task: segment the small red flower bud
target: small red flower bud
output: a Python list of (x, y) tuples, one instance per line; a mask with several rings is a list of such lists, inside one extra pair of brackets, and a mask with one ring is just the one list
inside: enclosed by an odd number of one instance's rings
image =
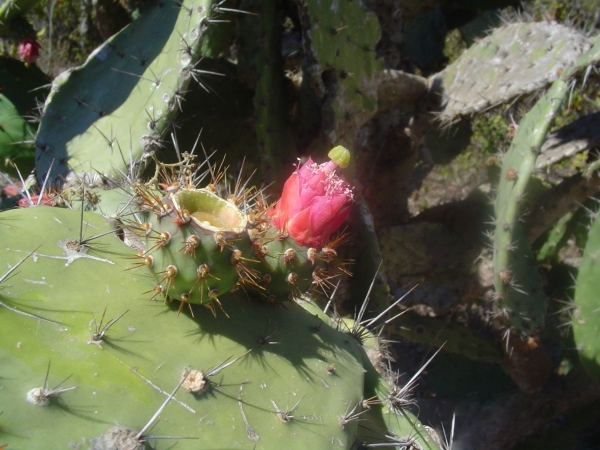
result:
[(42, 46), (37, 42), (35, 38), (24, 38), (18, 45), (18, 55), (21, 60), (27, 63), (32, 63), (36, 61), (39, 55), (39, 51)]
[(298, 168), (285, 183), (281, 199), (267, 211), (267, 216), (271, 218), (272, 224), (280, 230), (289, 234), (301, 245), (322, 248), (331, 234), (338, 229), (350, 212), (353, 196), (352, 189), (344, 178), (335, 174), (335, 170), (338, 166), (333, 160), (320, 165), (309, 159), (307, 163)]
[(20, 191), (14, 186), (10, 185), (2, 188), (2, 192), (4, 196), (8, 197), (12, 197), (20, 194)]
[(36, 194), (31, 195), (31, 201), (27, 198), (21, 198), (18, 202), (18, 206), (21, 208), (26, 208), (32, 206), (38, 205), (55, 206), (57, 203), (57, 201), (46, 194), (43, 194), (40, 200), (40, 196)]

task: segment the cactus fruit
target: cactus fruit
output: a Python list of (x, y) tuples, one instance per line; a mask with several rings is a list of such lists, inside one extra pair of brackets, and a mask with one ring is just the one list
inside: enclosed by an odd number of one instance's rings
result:
[(138, 194), (146, 200), (145, 206), (150, 212), (149, 221), (133, 225), (133, 229), (142, 232), (140, 237), (145, 237), (145, 250), (140, 256), (142, 265), (148, 265), (160, 280), (157, 291), (165, 290), (167, 296), (185, 301), (191, 297), (193, 290), (197, 291), (193, 303), (210, 304), (220, 295), (231, 290), (240, 277), (254, 275), (248, 270), (244, 271), (243, 253), (248, 255), (251, 244), (245, 233), (248, 222), (247, 215), (234, 205), (206, 189), (182, 188), (174, 192), (170, 192), (162, 199), (158, 198), (154, 204), (149, 204), (148, 199), (154, 199), (149, 192), (138, 189)]
[[(282, 198), (275, 206), (267, 209), (262, 200), (255, 198), (261, 194), (239, 186), (232, 192), (224, 193), (226, 198), (218, 197), (215, 185), (222, 175), (216, 174), (208, 187), (198, 189), (193, 175), (195, 169), (190, 155), (184, 155), (181, 172), (162, 184), (162, 192), (147, 185), (133, 184), (137, 199), (147, 219), (129, 222), (129, 228), (138, 233), (140, 238), (145, 241), (145, 250), (140, 252), (138, 265), (148, 266), (158, 281), (155, 291), (185, 303), (205, 304), (213, 309), (222, 294), (240, 289), (249, 294), (257, 295), (270, 302), (299, 298), (306, 292), (326, 289), (332, 285), (331, 278), (344, 271), (343, 264), (336, 256), (335, 247), (343, 242), (343, 237), (330, 237), (348, 215), (353, 195), (346, 181), (334, 173), (337, 164), (333, 161), (319, 165), (310, 160), (291, 175), (285, 185)], [(348, 163), (349, 151), (340, 147), (333, 150), (331, 155), (342, 166)]]
[(115, 180), (141, 162), (145, 156), (162, 148), (161, 138), (182, 106), (183, 94), (191, 79), (197, 77), (195, 66), (200, 57), (199, 51), (214, 14), (211, 0), (177, 2), (173, 0), (162, 0), (149, 8), (128, 26), (97, 49), (82, 66), (64, 73), (55, 79), (46, 106), (36, 141), (36, 174), (39, 181), (49, 178), (52, 183), (62, 183), (73, 171), (81, 179), (87, 175), (97, 178), (97, 172)]
[[(536, 23), (513, 23), (497, 29), (489, 36), (474, 44), (452, 64), (439, 74), (433, 76), (433, 84), (437, 79), (443, 86), (443, 108), (439, 118), (444, 121), (453, 121), (457, 116), (472, 114), (506, 102), (518, 95), (537, 91), (560, 77), (565, 68), (574, 67), (581, 71), (582, 66), (574, 64), (578, 59), (591, 45), (589, 39), (572, 28), (558, 24)], [(482, 59), (486, 61), (484, 72), (472, 70), (474, 66), (481, 63)]]

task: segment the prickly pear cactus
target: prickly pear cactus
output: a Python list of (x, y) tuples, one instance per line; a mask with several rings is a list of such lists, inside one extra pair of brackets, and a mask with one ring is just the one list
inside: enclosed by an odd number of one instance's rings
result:
[[(155, 285), (143, 266), (126, 272), (134, 253), (114, 236), (109, 225), (98, 215), (48, 207), (7, 211), (0, 216), (0, 237), (3, 243), (2, 260), (6, 262), (0, 293), (0, 339), (2, 426), (1, 444), (16, 448), (71, 447), (100, 449), (119, 448), (170, 448), (174, 443), (181, 448), (285, 448), (295, 441), (312, 448), (350, 448), (365, 441), (357, 411), (369, 411), (371, 404), (362, 402), (366, 398), (364, 369), (378, 377), (363, 356), (359, 343), (349, 335), (330, 326), (325, 316), (311, 314), (293, 303), (284, 308), (232, 297), (221, 299), (227, 314), (212, 315), (194, 305), (180, 314), (170, 305), (148, 300), (142, 293)], [(404, 424), (401, 432), (424, 448), (435, 448), (419, 430), (423, 429), (411, 416), (393, 415)], [(378, 442), (388, 442), (386, 429), (377, 428)]]
[(509, 149), (503, 158), (500, 179), (495, 206), (496, 222), (494, 237), (494, 284), (499, 302), (507, 323), (522, 335), (528, 335), (542, 326), (547, 307), (547, 298), (543, 291), (541, 278), (538, 272), (536, 263), (519, 220), (523, 210), (522, 204), (535, 162), (550, 127), (568, 92), (568, 85), (559, 79), (523, 119), (518, 128), (517, 133)]
[(524, 210), (522, 205), (527, 193), (529, 182), (550, 127), (562, 107), (569, 92), (568, 79), (578, 71), (586, 68), (598, 58), (598, 39), (593, 46), (579, 56), (568, 70), (558, 72), (559, 78), (526, 115), (519, 125), (514, 139), (502, 162), (501, 174), (495, 206), (496, 222), (494, 237), (494, 284), (502, 313), (510, 325), (519, 333), (526, 336), (542, 326), (547, 306), (547, 298), (543, 292), (542, 281), (536, 266), (535, 259), (519, 219)]
[(332, 2), (330, 7), (323, 7), (320, 1), (310, 0), (297, 0), (297, 4), (303, 29), (303, 43), (307, 64), (305, 71), (311, 82), (304, 84), (303, 89), (310, 89), (325, 101), (322, 110), (322, 125), (332, 143), (340, 143), (348, 146), (352, 145), (360, 127), (375, 114), (377, 107), (377, 84), (381, 63), (376, 59), (375, 48), (380, 36), (380, 28), (376, 15), (366, 9), (362, 1), (354, 2)]
[(10, 161), (18, 166), (21, 172), (27, 174), (33, 167), (34, 152), (32, 146), (25, 144), (35, 136), (35, 126), (29, 122), (28, 118), (35, 115), (38, 102), (42, 102), (46, 93), (41, 87), (49, 82), (46, 76), (34, 65), (28, 66), (20, 61), (5, 57), (1, 57), (0, 62), (0, 84), (2, 88), (0, 95), (0, 164), (4, 170), (15, 171), (5, 162)]
[(161, 0), (147, 9), (131, 24), (94, 51), (84, 65), (64, 73), (54, 80), (36, 140), (37, 178), (44, 181), (48, 176), (52, 183), (61, 183), (73, 172), (80, 178), (98, 179), (98, 173), (115, 178), (129, 172), (146, 156), (161, 149), (163, 135), (182, 106), (183, 95), (190, 80), (199, 76), (195, 68), (207, 31), (216, 15), (211, 0), (184, 1)]
[[(444, 121), (450, 121), (458, 116), (483, 111), (492, 106), (504, 103), (518, 95), (534, 92), (544, 87), (560, 77), (564, 69), (571, 67), (577, 60), (591, 45), (589, 39), (579, 32), (564, 25), (540, 22), (514, 23), (495, 30), (492, 34), (473, 45), (452, 64), (433, 78), (443, 84), (443, 108), (439, 118)], [(485, 61), (483, 70), (472, 70), (480, 65)]]
[[(3, 425), (11, 446), (39, 447), (42, 442), (54, 442), (57, 447), (66, 447), (71, 443), (91, 442), (94, 437), (99, 437), (115, 423), (140, 431), (165, 398), (164, 392), (174, 389), (186, 369), (204, 371), (204, 380), (193, 371), (196, 382), (206, 381), (206, 386), (195, 386), (189, 381), (162, 415), (163, 419), (152, 434), (195, 438), (201, 428), (203, 446), (230, 447), (236, 440), (241, 448), (258, 440), (267, 448), (292, 437), (299, 428), (319, 423), (319, 431), (307, 440), (326, 449), (331, 439), (349, 444), (352, 426), (342, 430), (337, 421), (348, 406), (340, 402), (336, 411), (323, 395), (345, 396), (343, 389), (355, 390), (346, 398), (349, 403), (359, 402), (362, 392), (351, 386), (362, 385), (360, 353), (342, 339), (330, 340), (335, 331), (325, 326), (318, 330), (320, 321), (300, 309), (271, 308), (244, 301), (240, 306), (232, 298), (227, 308), (230, 318), (216, 319), (203, 311), (198, 312), (196, 321), (140, 297), (151, 281), (142, 273), (123, 273), (128, 264), (122, 255), (131, 252), (110, 235), (100, 238), (78, 248), (79, 214), (60, 209), (38, 208), (10, 212), (3, 216), (2, 240), (12, 244), (3, 257), (11, 266), (28, 254), (36, 224), (46, 224), (44, 243), (19, 269), (18, 280), (2, 290), (3, 322), (2, 346), (3, 352)], [(52, 362), (46, 388), (47, 406), (36, 406), (27, 401), (27, 392), (43, 386), (48, 362)], [(234, 375), (226, 370), (211, 377), (206, 376), (229, 358), (245, 355)], [(108, 229), (101, 218), (85, 213), (84, 224), (100, 234)], [(77, 386), (76, 390), (52, 394), (59, 381), (71, 375), (68, 385)], [(330, 413), (334, 430), (330, 437), (323, 433), (323, 416)], [(44, 424), (31, 433), (23, 422), (26, 417)], [(333, 363), (339, 370), (335, 377), (328, 377), (326, 368)], [(98, 298), (88, 297), (90, 282), (97, 285)], [(197, 442), (182, 440), (179, 445), (197, 448)], [(267, 366), (274, 376), (259, 374)], [(293, 350), (289, 341), (295, 341), (299, 347)], [(284, 324), (285, 315), (294, 320)], [(24, 225), (14, 227), (14, 220)], [(297, 332), (307, 332), (301, 339)]]

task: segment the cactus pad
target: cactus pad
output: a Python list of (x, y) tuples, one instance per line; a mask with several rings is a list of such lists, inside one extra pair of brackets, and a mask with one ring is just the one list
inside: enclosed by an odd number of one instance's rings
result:
[[(585, 36), (573, 29), (562, 25), (541, 22), (539, 23), (514, 23), (495, 30), (492, 34), (473, 45), (452, 64), (439, 74), (433, 77), (441, 78), (443, 86), (443, 109), (439, 118), (444, 121), (450, 121), (458, 116), (483, 111), (497, 104), (504, 103), (517, 96), (539, 90), (560, 77), (563, 71), (574, 63), (592, 45)], [(473, 69), (483, 65), (483, 70)]]
[(558, 79), (552, 87), (534, 106), (520, 123), (515, 137), (502, 162), (501, 174), (495, 206), (496, 222), (493, 259), (494, 269), (494, 284), (501, 306), (505, 311), (508, 323), (522, 334), (529, 335), (543, 324), (547, 306), (547, 299), (543, 291), (541, 278), (538, 272), (537, 265), (519, 220), (523, 210), (522, 202), (538, 155), (550, 127), (568, 92), (567, 84)]
[(184, 1), (162, 0), (149, 8), (136, 20), (93, 52), (82, 66), (64, 73), (55, 78), (36, 140), (37, 178), (43, 181), (48, 175), (53, 183), (62, 182), (73, 171), (80, 176), (97, 172), (115, 178), (128, 171), (131, 166), (139, 163), (143, 157), (160, 149), (162, 135), (171, 123), (181, 105), (186, 87), (194, 75), (195, 65), (199, 58), (199, 49), (213, 13), (210, 0)]
[[(138, 434), (186, 373), (204, 374), (205, 389), (198, 391), (184, 384), (163, 411), (151, 435), (178, 437), (177, 448), (283, 448), (301, 433), (304, 446), (328, 449), (333, 444), (349, 449), (357, 432), (357, 421), (340, 426), (339, 420), (348, 408), (359, 403), (363, 393), (363, 363), (357, 343), (299, 307), (276, 308), (260, 303), (231, 298), (223, 299), (230, 318), (220, 314), (217, 318), (198, 308), (193, 319), (186, 311), (179, 315), (172, 308), (144, 299), (141, 293), (155, 285), (144, 268), (125, 272), (132, 251), (109, 234), (78, 247), (79, 212), (43, 207), (5, 212), (0, 218), (0, 236), (3, 242), (2, 259), (11, 267), (34, 249), (0, 291), (0, 358), (2, 369), (0, 400), (2, 407), (3, 443), (16, 448), (69, 447), (96, 448), (112, 436), (123, 437), (135, 443), (146, 440), (154, 448), (169, 448), (173, 440), (154, 440)], [(105, 232), (110, 229), (100, 216), (84, 213), (85, 234)], [(36, 406), (27, 401), (27, 392), (44, 390), (47, 406)], [(43, 239), (34, 231), (42, 225), (45, 231)], [(336, 369), (332, 376), (326, 369), (333, 365)]]

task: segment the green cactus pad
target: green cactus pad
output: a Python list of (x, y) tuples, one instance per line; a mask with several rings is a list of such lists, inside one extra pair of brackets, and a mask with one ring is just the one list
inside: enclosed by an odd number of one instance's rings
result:
[[(363, 422), (357, 440), (357, 444), (366, 446), (370, 445), (379, 446), (386, 444), (391, 447), (401, 448), (415, 445), (424, 450), (436, 450), (440, 448), (436, 443), (437, 434), (433, 430), (424, 426), (413, 413), (415, 403), (411, 396), (411, 389), (409, 385), (403, 388), (395, 384), (394, 375), (388, 367), (383, 368), (377, 362), (373, 362), (373, 356), (380, 351), (378, 339), (370, 332), (363, 328), (361, 332), (362, 352), (363, 363), (365, 367), (365, 386), (364, 399), (362, 404), (364, 413), (360, 417)], [(354, 328), (353, 321), (345, 320), (348, 327)], [(386, 373), (386, 378), (382, 377), (380, 373), (383, 369)], [(378, 371), (375, 366), (380, 366)]]
[(529, 335), (543, 324), (547, 306), (547, 299), (543, 291), (541, 278), (538, 272), (537, 265), (519, 220), (523, 211), (522, 202), (538, 155), (550, 127), (568, 92), (568, 84), (558, 79), (552, 87), (534, 106), (520, 123), (515, 137), (502, 162), (501, 173), (495, 205), (496, 222), (493, 259), (494, 271), (494, 284), (501, 306), (505, 310), (508, 323), (523, 335)]
[[(407, 445), (411, 443), (417, 448), (432, 450), (439, 449), (432, 436), (438, 436), (432, 429), (423, 426), (413, 413), (414, 402), (409, 388), (403, 396), (403, 389), (395, 384), (395, 377), (390, 368), (384, 366), (385, 362), (379, 340), (371, 331), (348, 318), (329, 317), (317, 306), (311, 302), (301, 302), (300, 305), (308, 312), (341, 331), (350, 339), (359, 344), (365, 371), (365, 388), (361, 402), (350, 406), (339, 422), (344, 425), (357, 420), (361, 423), (352, 448), (378, 447), (403, 448), (402, 441)], [(329, 367), (332, 373), (336, 372), (336, 367)], [(384, 377), (380, 372), (385, 372)]]
[(376, 15), (366, 9), (362, 2), (334, 2), (328, 7), (324, 8), (320, 1), (314, 0), (298, 2), (300, 19), (305, 33), (303, 37), (305, 52), (311, 52), (305, 56), (307, 64), (305, 75), (311, 79), (308, 83), (303, 83), (302, 89), (311, 89), (320, 98), (326, 100), (322, 110), (322, 125), (332, 143), (339, 143), (351, 147), (360, 127), (375, 114), (377, 107), (377, 85), (379, 72), (382, 68), (381, 62), (376, 58), (376, 46), (380, 36), (380, 27)]
[(55, 78), (36, 140), (37, 180), (43, 180), (49, 175), (51, 182), (62, 182), (72, 171), (81, 176), (97, 172), (114, 178), (128, 172), (131, 165), (139, 164), (143, 157), (160, 149), (162, 135), (180, 109), (186, 87), (194, 75), (194, 67), (200, 56), (199, 50), (212, 14), (212, 0), (188, 1), (163, 0), (149, 8), (136, 20), (93, 52), (84, 65)]
[(39, 87), (49, 83), (47, 77), (34, 65), (29, 66), (19, 61), (9, 58), (1, 57), (0, 62), (0, 85), (2, 89), (0, 96), (0, 167), (5, 171), (17, 174), (11, 167), (4, 163), (8, 160), (14, 162), (22, 173), (29, 173), (33, 167), (34, 153), (33, 146), (24, 143), (31, 140), (35, 134), (35, 128), (26, 118), (35, 114), (37, 105), (36, 101), (42, 101), (47, 91)]
[[(195, 316), (143, 298), (141, 293), (155, 284), (144, 268), (125, 272), (133, 252), (110, 234), (89, 241), (86, 252), (65, 244), (79, 238), (79, 212), (47, 207), (8, 211), (0, 215), (1, 258), (10, 268), (30, 252), (34, 251), (1, 287), (0, 294), (0, 403), (2, 407), (2, 443), (15, 448), (46, 448), (93, 447), (120, 433), (138, 443), (135, 438), (186, 373), (211, 373), (216, 367), (244, 356), (208, 379), (205, 389), (195, 394), (192, 384), (185, 384), (161, 413), (151, 435), (180, 437), (174, 440), (148, 440), (152, 448), (234, 448), (279, 449), (299, 440), (308, 448), (350, 448), (358, 431), (358, 421), (340, 426), (340, 418), (363, 397), (363, 362), (357, 343), (296, 305), (278, 309), (261, 303), (231, 298), (222, 299), (229, 318), (221, 314), (215, 318), (202, 308), (193, 305)], [(68, 377), (61, 387), (77, 387), (57, 395), (49, 395), (48, 406), (35, 406), (25, 399), (32, 389), (43, 387), (50, 361), (47, 390), (52, 390)], [(111, 230), (100, 216), (84, 213), (85, 236)]]
[(242, 3), (242, 7), (247, 8), (257, 16), (249, 15), (241, 21), (240, 38), (241, 58), (247, 57), (246, 63), (252, 62), (251, 80), (255, 82), (254, 109), (256, 117), (256, 139), (261, 156), (262, 176), (268, 181), (278, 183), (283, 180), (272, 179), (273, 175), (284, 172), (282, 168), (290, 165), (296, 158), (295, 147), (292, 137), (288, 111), (286, 87), (282, 75), (284, 62), (282, 56), (282, 37), (283, 29), (280, 25), (283, 20), (280, 3), (255, 0)]
[(576, 307), (573, 312), (573, 332), (581, 363), (595, 382), (600, 385), (600, 305), (598, 301), (598, 292), (600, 292), (600, 264), (598, 260), (600, 253), (600, 221), (597, 214), (589, 230), (588, 237), (576, 282), (574, 301)]
[(0, 119), (1, 123), (0, 132), (0, 163), (3, 171), (7, 167), (11, 167), (6, 162), (11, 161), (18, 165), (25, 173), (32, 168), (33, 152), (30, 146), (22, 144), (33, 136), (34, 130), (32, 126), (22, 117), (9, 99), (0, 93)]
[[(365, 377), (365, 399), (370, 399), (371, 406), (361, 418), (364, 422), (357, 440), (361, 445), (382, 446), (386, 443), (389, 448), (408, 448), (412, 445), (416, 445), (425, 450), (437, 450), (441, 448), (436, 442), (437, 434), (429, 428), (424, 426), (408, 408), (401, 410), (396, 410), (390, 400), (390, 396), (394, 394), (394, 388), (378, 374), (374, 367), (369, 363)], [(366, 353), (362, 357), (367, 360)]]
[[(435, 81), (441, 78), (443, 89), (443, 109), (440, 115), (441, 120), (450, 121), (461, 115), (467, 115), (486, 110), (492, 106), (506, 102), (519, 95), (534, 92), (543, 88), (548, 84), (560, 78), (563, 70), (573, 65), (577, 60), (590, 46), (589, 40), (583, 35), (572, 28), (558, 24), (535, 22), (509, 24), (496, 30), (490, 35), (472, 46), (440, 74), (434, 76)], [(483, 68), (475, 71), (476, 66)]]

